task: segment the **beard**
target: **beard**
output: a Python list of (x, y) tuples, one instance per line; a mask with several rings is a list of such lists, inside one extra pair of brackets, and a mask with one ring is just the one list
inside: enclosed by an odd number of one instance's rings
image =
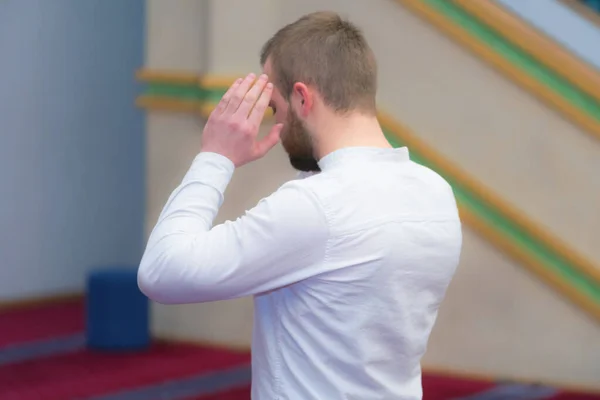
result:
[(282, 145), (288, 154), (291, 165), (297, 170), (305, 172), (320, 172), (320, 168), (314, 154), (314, 148), (311, 137), (301, 121), (296, 115), (291, 106), (288, 110), (286, 122), (280, 136)]

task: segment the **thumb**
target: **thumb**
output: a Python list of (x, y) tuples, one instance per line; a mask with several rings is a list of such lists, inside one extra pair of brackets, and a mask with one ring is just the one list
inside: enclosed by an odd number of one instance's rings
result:
[(264, 156), (269, 151), (279, 142), (280, 138), (280, 134), (283, 128), (283, 124), (276, 124), (271, 130), (258, 144), (258, 152), (260, 157)]

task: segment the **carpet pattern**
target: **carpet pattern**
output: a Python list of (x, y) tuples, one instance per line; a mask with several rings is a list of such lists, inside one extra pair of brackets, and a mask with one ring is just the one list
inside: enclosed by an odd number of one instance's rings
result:
[[(177, 343), (155, 342), (147, 351), (131, 353), (118, 353), (94, 352), (85, 347), (84, 307), (81, 301), (74, 300), (32, 308), (0, 312), (0, 400), (61, 400), (82, 399), (105, 400), (144, 400), (157, 399), (180, 400), (248, 400), (250, 396), (250, 357), (248, 353)], [(508, 399), (531, 400), (537, 399), (560, 400), (600, 400), (600, 394), (572, 393), (549, 387), (468, 379), (425, 373), (423, 377), (424, 400), (504, 400)]]

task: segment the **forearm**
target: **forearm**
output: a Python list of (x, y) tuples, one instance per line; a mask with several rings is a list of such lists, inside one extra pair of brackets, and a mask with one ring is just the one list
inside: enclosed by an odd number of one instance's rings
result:
[[(191, 261), (201, 262), (203, 260), (190, 260), (191, 256), (197, 258), (199, 254), (208, 257), (215, 252), (209, 240), (198, 240), (203, 238), (207, 239), (214, 220), (223, 201), (223, 195), (235, 169), (232, 163), (222, 156), (212, 153), (201, 153), (195, 159), (178, 188), (172, 193), (163, 209), (151, 234), (139, 268), (138, 281), (141, 290), (149, 297), (160, 302), (186, 302), (184, 289), (179, 283), (191, 278), (190, 275), (199, 273), (187, 267)], [(195, 278), (208, 280), (210, 276)], [(211, 272), (207, 265), (206, 273)]]

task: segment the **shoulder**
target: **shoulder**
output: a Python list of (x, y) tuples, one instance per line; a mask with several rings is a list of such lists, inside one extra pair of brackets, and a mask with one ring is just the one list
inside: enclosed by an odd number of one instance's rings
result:
[(294, 179), (283, 184), (275, 191), (268, 196), (261, 199), (255, 207), (246, 213), (247, 216), (268, 216), (271, 218), (276, 218), (279, 222), (292, 226), (302, 226), (318, 223), (326, 222), (324, 208), (315, 188), (310, 179)]
[(439, 188), (448, 189), (452, 189), (450, 184), (444, 177), (434, 170), (428, 167), (410, 160), (409, 164), (412, 171), (412, 175), (416, 177), (420, 180), (428, 184)]
[(314, 241), (326, 241), (329, 236), (329, 223), (324, 209), (312, 190), (306, 186), (304, 180), (292, 180), (279, 187), (276, 191), (260, 200), (254, 207), (248, 210), (236, 221), (247, 234), (253, 235), (261, 231), (269, 232), (268, 237), (278, 243), (293, 243), (297, 246), (314, 243)]

